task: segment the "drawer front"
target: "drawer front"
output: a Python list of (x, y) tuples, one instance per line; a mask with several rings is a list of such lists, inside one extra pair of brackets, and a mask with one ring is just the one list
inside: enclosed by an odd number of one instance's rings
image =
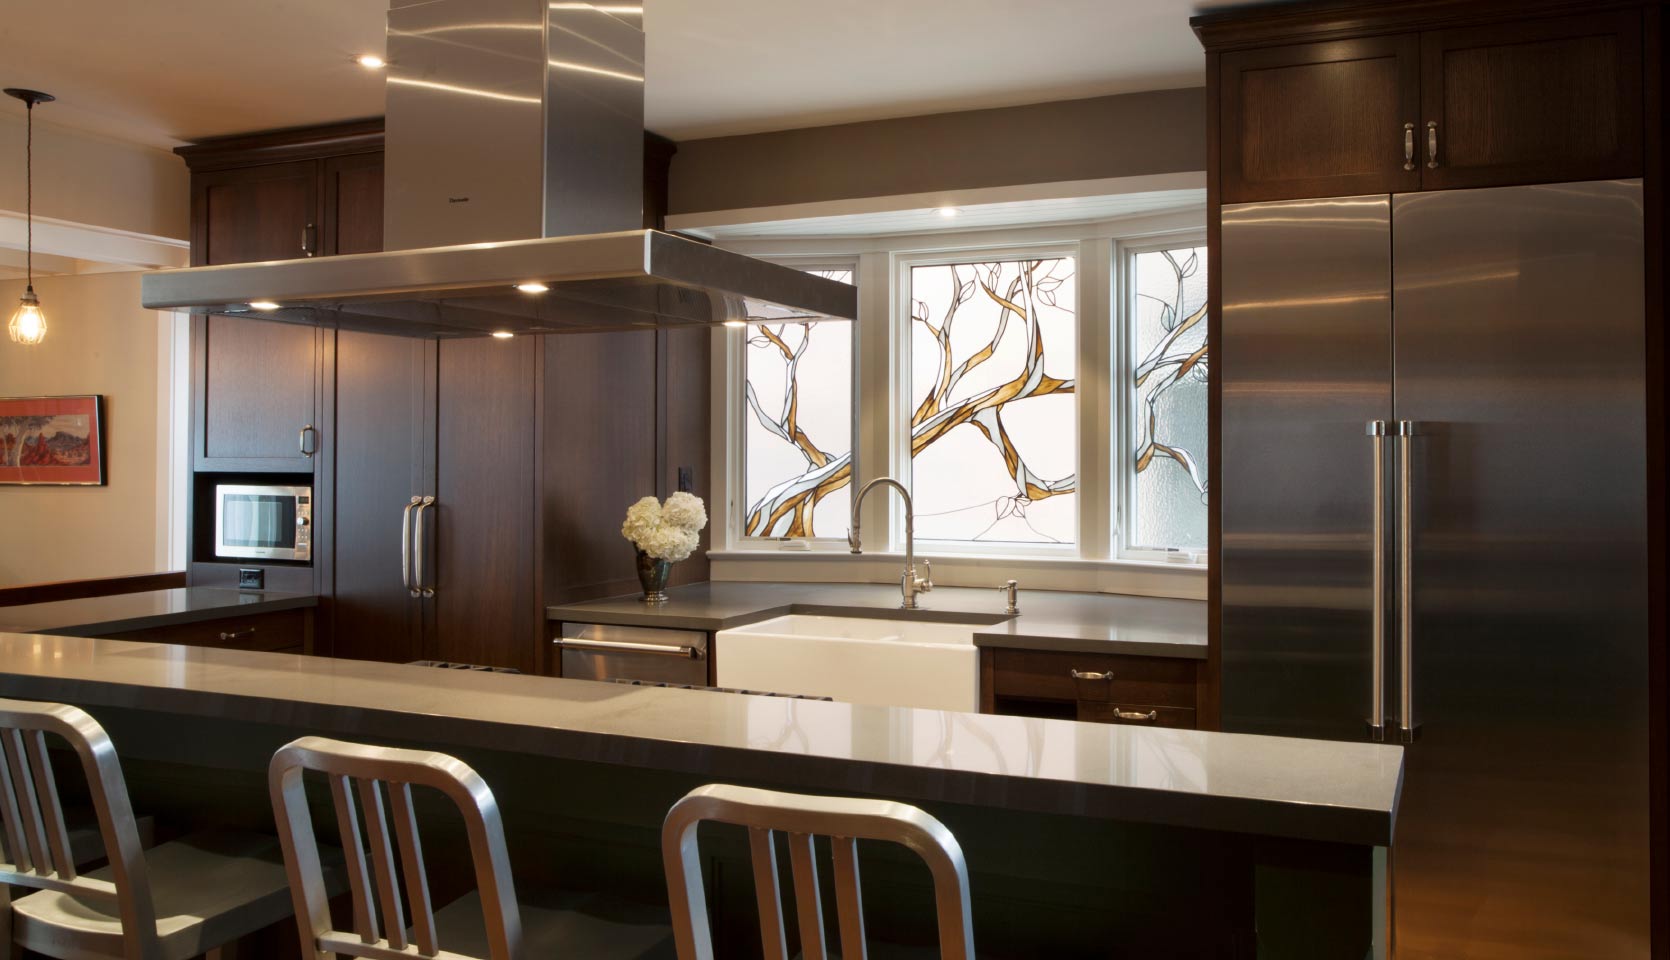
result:
[(1189, 729), (1196, 729), (1196, 713), (1194, 709), (1176, 707), (1105, 702), (1082, 701), (1078, 703), (1077, 719), (1081, 721)]
[(298, 609), (278, 612), (171, 625), (110, 635), (112, 639), (270, 652), (304, 652), (307, 638), (307, 611)]
[(1000, 649), (995, 652), (994, 693), (1000, 697), (1138, 704), (1193, 709), (1196, 705), (1196, 661), (1186, 659), (1066, 653)]

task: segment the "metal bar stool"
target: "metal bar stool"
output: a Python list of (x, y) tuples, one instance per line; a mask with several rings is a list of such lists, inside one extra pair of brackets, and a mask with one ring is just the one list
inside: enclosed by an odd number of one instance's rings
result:
[[(269, 767), (269, 784), (303, 944), (303, 960), (330, 960), (330, 954), (388, 960), (422, 958), (498, 960), (529, 958), (642, 958), (674, 956), (664, 912), (595, 895), (538, 896), (525, 903), (517, 900), (499, 809), (487, 783), (462, 761), (443, 753), (371, 746), (305, 736), (277, 750)], [(454, 803), (463, 819), (471, 850), (477, 889), (437, 911), (433, 906), (412, 800), (412, 785), (437, 789)], [(308, 769), (326, 775), (345, 851), (354, 930), (345, 932), (332, 926), (302, 777)]]
[[(74, 706), (0, 699), (0, 823), (4, 833), (5, 862), (0, 864), (0, 883), (38, 890), (12, 902), (5, 916), (11, 926), (9, 939), (18, 946), (64, 960), (127, 958), (134, 960), (180, 960), (213, 950), (289, 916), (290, 906), (277, 837), (212, 830), (144, 850), (115, 751), (103, 727)], [(45, 737), (48, 733), (63, 739), (80, 759), (109, 865), (86, 874), (78, 874), (73, 837), (68, 829)]]
[(898, 843), (917, 853), (929, 867), (934, 883), (941, 960), (971, 960), (974, 956), (968, 881), (962, 850), (953, 835), (937, 820), (916, 807), (895, 802), (799, 795), (727, 785), (707, 785), (692, 791), (671, 808), (662, 828), (662, 850), (673, 916), (673, 927), (680, 960), (711, 960), (714, 956), (697, 840), (697, 825), (704, 820), (747, 826), (765, 960), (788, 960), (774, 834), (777, 830), (787, 834), (803, 957), (809, 960), (828, 958), (813, 843), (815, 836), (828, 836), (831, 842), (843, 960), (865, 960), (867, 949), (861, 905), (856, 840), (861, 839)]

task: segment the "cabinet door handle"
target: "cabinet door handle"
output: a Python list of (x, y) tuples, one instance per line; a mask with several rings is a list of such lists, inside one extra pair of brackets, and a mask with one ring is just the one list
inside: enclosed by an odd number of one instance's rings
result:
[(1113, 672), (1082, 671), (1075, 669), (1070, 669), (1070, 674), (1073, 679), (1077, 680), (1100, 681), (1109, 681), (1113, 679)]
[(1439, 142), (1438, 125), (1436, 121), (1429, 121), (1426, 126), (1428, 159), (1426, 165), (1430, 170), (1439, 167), (1438, 158)]
[(313, 257), (316, 252), (315, 238), (316, 234), (316, 225), (312, 223), (307, 223), (302, 230), (301, 239), (301, 250), (304, 256)]
[(426, 586), (424, 582), (424, 557), (426, 550), (426, 544), (424, 532), (424, 521), (425, 511), (436, 503), (435, 496), (424, 496), (417, 507), (416, 518), (414, 573), (412, 589), (415, 596), (420, 593), (424, 597), (432, 597), (436, 594), (433, 586)]
[(1127, 711), (1114, 707), (1113, 712), (1114, 716), (1120, 720), (1152, 722), (1158, 719), (1157, 710), (1152, 709), (1145, 713), (1137, 711)]
[(299, 430), (298, 443), (299, 452), (305, 457), (311, 458), (317, 451), (317, 430), (309, 423)]
[(1414, 161), (1415, 157), (1415, 123), (1405, 123), (1404, 128), (1404, 161), (1403, 170), (1412, 171), (1416, 169)]
[(422, 498), (414, 495), (403, 509), (401, 541), (401, 569), (402, 583), (412, 597), (418, 597), (421, 593), (413, 587), (411, 575), (412, 543), (411, 516), (412, 510), (421, 503)]
[(224, 642), (252, 637), (255, 635), (257, 627), (250, 627), (242, 630), (224, 631), (219, 632), (219, 639)]

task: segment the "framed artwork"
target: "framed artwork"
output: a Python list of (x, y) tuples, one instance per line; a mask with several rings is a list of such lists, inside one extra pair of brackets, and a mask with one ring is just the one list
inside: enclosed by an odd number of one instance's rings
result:
[(60, 397), (0, 398), (0, 485), (105, 485), (106, 477), (102, 395)]

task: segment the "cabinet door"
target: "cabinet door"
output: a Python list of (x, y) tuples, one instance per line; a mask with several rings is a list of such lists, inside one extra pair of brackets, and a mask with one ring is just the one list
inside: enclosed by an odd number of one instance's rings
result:
[(1400, 192), (1419, 189), (1421, 175), (1412, 155), (1419, 104), (1419, 39), (1410, 35), (1307, 44), (1225, 53), (1221, 59), (1220, 117), (1221, 191), (1223, 203)]
[(332, 158), (324, 162), (324, 227), (321, 253), (327, 255), (379, 252), (383, 249), (384, 174), (383, 153), (369, 153)]
[(424, 602), (411, 594), (411, 558), (407, 551), (413, 497), (433, 493), (436, 365), (436, 341), (342, 330), (337, 336), (332, 525), (334, 552), (331, 616), (332, 656), (404, 662), (423, 658)]
[[(433, 606), (434, 630), (425, 658), (533, 670), (536, 650), (540, 643), (535, 555), (537, 540), (535, 497), (538, 474), (536, 457), (536, 375), (541, 337), (520, 337), (503, 341), (489, 338), (444, 340), (439, 342), (436, 503), (430, 514), (425, 546), (434, 554)], [(588, 457), (607, 457), (608, 451), (578, 451), (568, 469), (592, 470)], [(568, 415), (585, 416), (589, 413), (577, 409)]]
[(196, 459), (199, 469), (311, 471), (321, 437), (318, 420), (319, 332), (315, 327), (238, 317), (208, 315), (194, 327), (198, 367), (195, 416), (199, 440)]
[[(1434, 189), (1639, 177), (1642, 170), (1642, 25), (1639, 11), (1625, 12), (1426, 33), (1422, 35), (1423, 188)], [(1436, 142), (1436, 153), (1428, 156), (1426, 140), (1429, 129)]]
[(198, 173), (192, 177), (193, 228), (192, 253), (194, 266), (293, 259), (318, 253), (319, 189), (319, 164), (313, 160)]

